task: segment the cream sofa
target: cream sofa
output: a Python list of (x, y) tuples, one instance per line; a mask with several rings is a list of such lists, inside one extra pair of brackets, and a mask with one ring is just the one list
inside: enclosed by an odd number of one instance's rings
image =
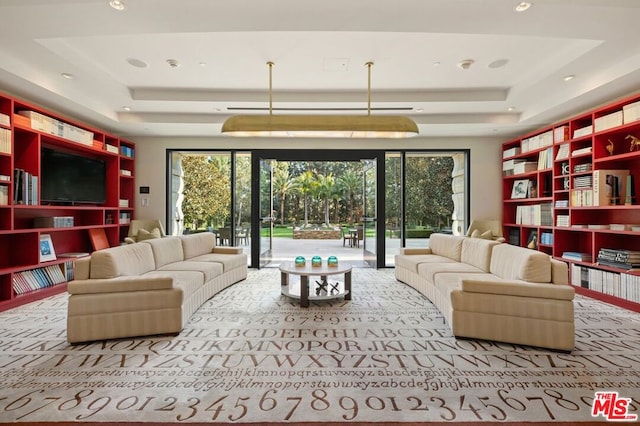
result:
[(75, 266), (75, 279), (68, 284), (67, 340), (72, 343), (146, 335), (179, 333), (196, 310), (206, 301), (219, 291), (247, 277), (247, 257), (239, 247), (216, 247), (213, 233), (200, 233), (190, 235), (161, 238), (96, 251), (90, 257), (79, 259)]
[(442, 313), (456, 337), (472, 338), (489, 340), (569, 351), (573, 351), (575, 330), (573, 301), (574, 289), (568, 283), (568, 268), (566, 263), (554, 259), (544, 253), (491, 240), (441, 234), (431, 234), (428, 248), (404, 248), (395, 258), (395, 275), (398, 280), (413, 287), (428, 297)]

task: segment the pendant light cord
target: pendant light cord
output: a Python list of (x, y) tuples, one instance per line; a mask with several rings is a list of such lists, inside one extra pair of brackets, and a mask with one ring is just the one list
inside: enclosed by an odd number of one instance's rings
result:
[(370, 116), (371, 114), (371, 68), (373, 64), (373, 62), (368, 62), (365, 64), (368, 68), (368, 98), (367, 111), (367, 115)]
[(272, 96), (272, 70), (274, 63), (270, 61), (267, 64), (269, 68), (269, 115), (272, 115), (272, 105), (273, 101)]

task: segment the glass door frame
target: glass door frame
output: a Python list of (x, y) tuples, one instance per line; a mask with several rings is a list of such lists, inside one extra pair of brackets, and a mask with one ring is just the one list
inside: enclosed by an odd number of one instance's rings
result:
[[(259, 206), (260, 172), (260, 164), (262, 160), (291, 161), (351, 161), (358, 162), (364, 160), (375, 160), (377, 173), (376, 208), (376, 217), (384, 217), (384, 189), (385, 185), (384, 172), (385, 150), (354, 150), (290, 149), (275, 149), (273, 150), (252, 150), (252, 231), (257, 231), (260, 227), (259, 221), (260, 217)], [(384, 258), (385, 254), (384, 239), (376, 238), (376, 265), (385, 265)], [(253, 238), (251, 247), (252, 253), (252, 268), (260, 268), (258, 261), (261, 249), (257, 239)], [(384, 235), (384, 221), (375, 221), (376, 235)]]

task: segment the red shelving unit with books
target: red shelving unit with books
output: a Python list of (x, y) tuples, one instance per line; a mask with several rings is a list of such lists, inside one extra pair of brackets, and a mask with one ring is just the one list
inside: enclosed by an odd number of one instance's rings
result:
[[(128, 231), (129, 222), (133, 215), (135, 144), (69, 118), (22, 100), (0, 93), (0, 311), (67, 290), (65, 282), (73, 277), (73, 258), (92, 252), (89, 229), (103, 229), (110, 246), (119, 245)], [(59, 165), (68, 160), (85, 165), (85, 169), (76, 170)], [(50, 185), (45, 181), (47, 173), (62, 180), (59, 185)], [(59, 192), (52, 196), (49, 189), (55, 186)], [(90, 167), (96, 165), (98, 170), (91, 176)], [(60, 192), (73, 187), (68, 195)], [(56, 167), (55, 171), (48, 171), (52, 164)], [(97, 190), (98, 195), (85, 195)]]
[[(504, 231), (510, 243), (526, 246), (532, 233), (536, 234), (537, 244), (531, 246), (569, 263), (571, 285), (580, 293), (640, 312), (640, 205), (635, 191), (640, 173), (640, 93), (610, 103), (552, 126), (503, 144), (503, 213)], [(551, 223), (545, 209), (543, 213), (533, 212), (533, 223), (528, 223), (520, 213), (535, 205), (550, 201)], [(546, 191), (549, 182), (552, 194), (528, 192), (524, 198), (516, 187), (518, 182), (529, 181)], [(549, 153), (553, 153), (550, 168), (537, 166), (535, 170), (523, 170), (523, 166), (511, 167), (519, 163), (547, 161)], [(531, 144), (531, 138), (538, 141), (538, 145)], [(553, 139), (549, 148), (549, 133)]]

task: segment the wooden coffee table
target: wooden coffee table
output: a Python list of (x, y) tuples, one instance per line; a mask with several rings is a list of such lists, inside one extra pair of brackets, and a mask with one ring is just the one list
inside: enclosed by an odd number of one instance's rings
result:
[[(285, 262), (280, 265), (281, 277), (281, 291), (283, 295), (294, 298), (299, 298), (301, 307), (309, 307), (309, 300), (329, 300), (344, 297), (345, 300), (351, 300), (351, 277), (352, 265), (348, 263), (340, 263), (336, 266), (329, 267), (324, 263), (320, 266), (312, 266), (309, 262), (304, 266), (295, 266), (294, 262)], [(300, 286), (290, 285), (289, 279), (290, 275), (296, 275), (300, 277)], [(332, 282), (328, 277), (334, 275), (339, 275), (344, 273), (344, 282)], [(310, 276), (315, 276), (319, 277), (319, 281), (314, 281), (312, 285), (313, 289), (310, 294)]]

